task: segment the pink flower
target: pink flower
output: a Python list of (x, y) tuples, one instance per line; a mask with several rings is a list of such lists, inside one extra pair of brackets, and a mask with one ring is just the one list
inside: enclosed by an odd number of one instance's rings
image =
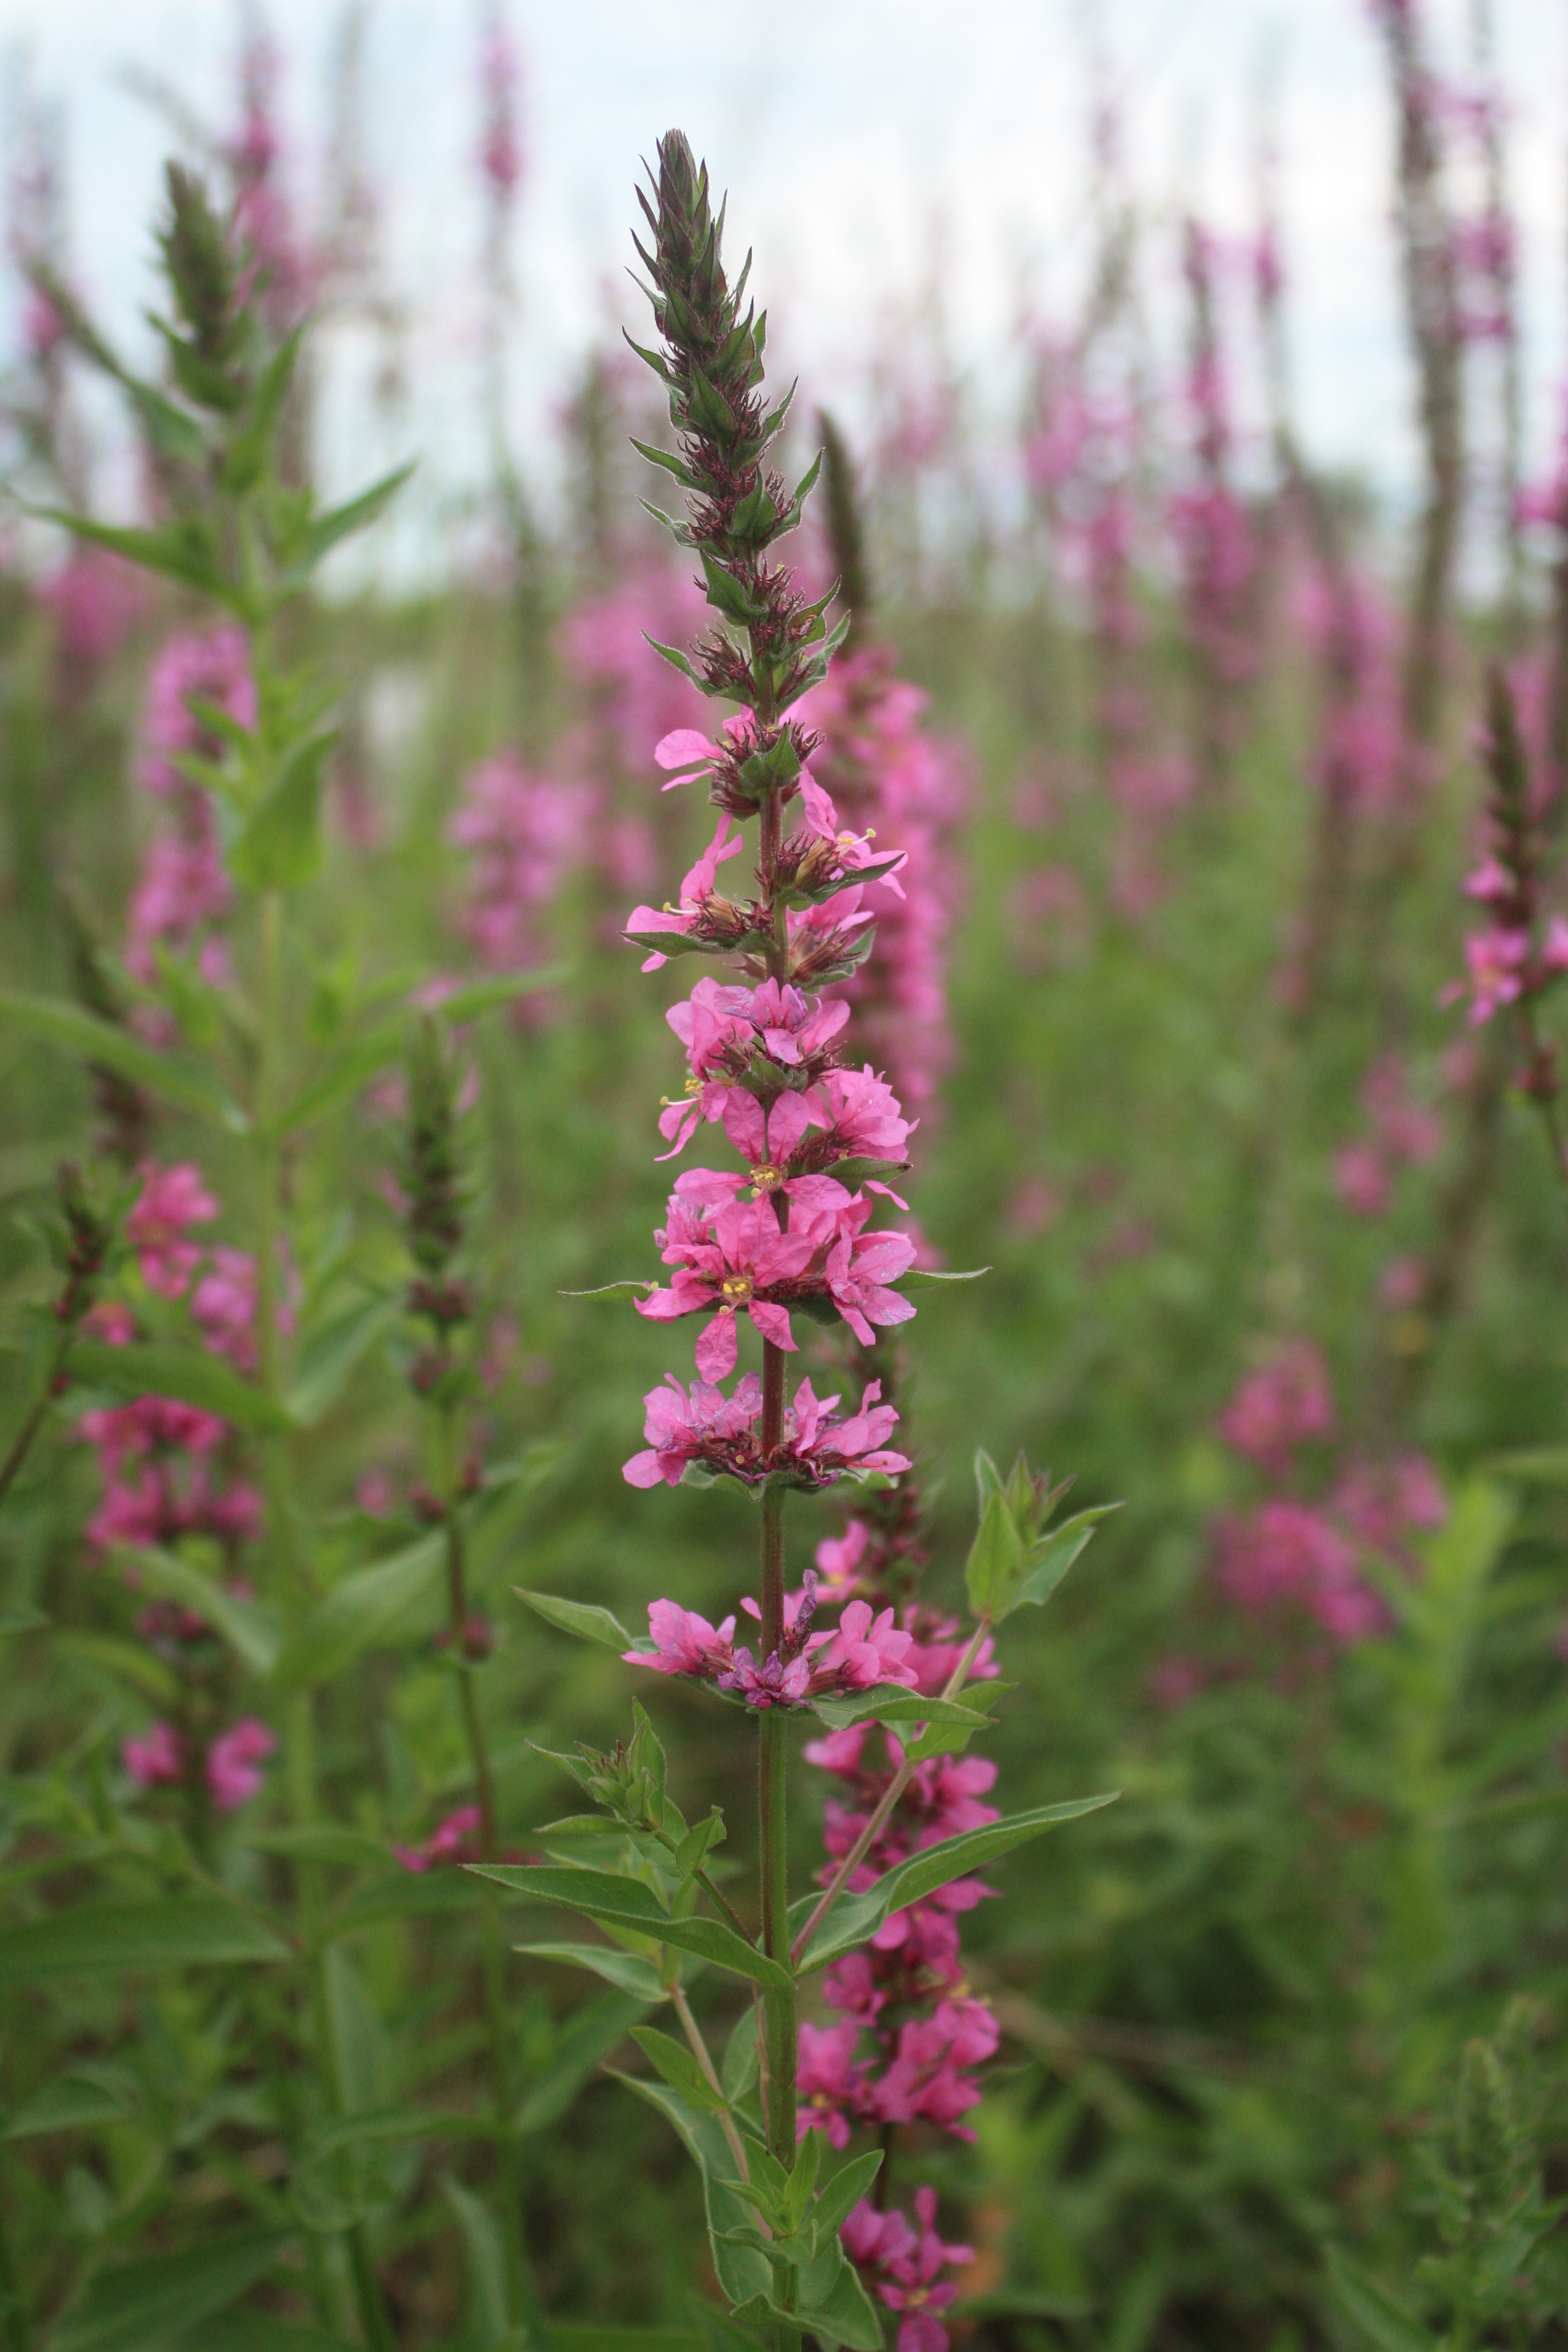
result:
[(420, 1875), (437, 1864), (464, 1859), (482, 1822), (479, 1807), (468, 1804), (447, 1816), (422, 1846), (414, 1847), (394, 1845), (394, 1855), (405, 1869)]
[(142, 1190), (126, 1220), (126, 1236), (137, 1251), (142, 1278), (151, 1291), (171, 1299), (184, 1294), (200, 1257), (200, 1250), (184, 1238), (190, 1225), (210, 1222), (218, 1214), (218, 1202), (205, 1187), (201, 1171), (192, 1163), (178, 1163), (163, 1170), (150, 1162), (142, 1171)]
[(255, 1370), (257, 1360), (256, 1333), (257, 1280), (255, 1262), (249, 1254), (221, 1245), (214, 1250), (210, 1265), (197, 1282), (191, 1299), (191, 1313), (210, 1349), (247, 1372)]
[(1243, 1380), (1217, 1422), (1218, 1433), (1227, 1444), (1274, 1475), (1282, 1475), (1296, 1444), (1331, 1433), (1335, 1424), (1334, 1404), (1326, 1366), (1319, 1349), (1310, 1341), (1296, 1340), (1280, 1349), (1267, 1364)]
[(1354, 1548), (1319, 1509), (1281, 1499), (1266, 1504), (1251, 1516), (1223, 1520), (1217, 1531), (1217, 1563), (1220, 1583), (1233, 1601), (1247, 1611), (1267, 1612), (1292, 1603), (1318, 1622), (1336, 1643), (1346, 1645), (1381, 1633), (1387, 1621), (1383, 1604), (1358, 1575)]
[(89, 670), (110, 659), (129, 634), (145, 601), (142, 576), (121, 559), (98, 547), (84, 544), (74, 547), (62, 567), (37, 590), (37, 602), (53, 614), (60, 651), (68, 661)]
[(765, 1454), (761, 1444), (762, 1390), (755, 1374), (746, 1374), (729, 1401), (718, 1388), (699, 1381), (689, 1393), (672, 1375), (645, 1399), (649, 1450), (632, 1458), (622, 1473), (630, 1484), (647, 1488), (661, 1481), (676, 1486), (689, 1463), (754, 1484), (773, 1475), (809, 1486), (826, 1486), (849, 1469), (894, 1473), (909, 1468), (908, 1458), (884, 1449), (898, 1417), (893, 1408), (879, 1406), (880, 1383), (868, 1385), (859, 1412), (842, 1422), (832, 1417), (838, 1397), (817, 1401), (809, 1381), (803, 1381), (785, 1412), (782, 1444), (774, 1454)]
[(849, 2143), (853, 2120), (865, 2111), (865, 2076), (854, 2063), (860, 2038), (860, 2026), (850, 2019), (839, 2025), (823, 2030), (805, 2021), (799, 2029), (799, 2059), (796, 2081), (796, 2131), (801, 2140), (810, 2128), (823, 2129), (831, 2146), (840, 2150)]
[(178, 1731), (165, 1721), (155, 1721), (142, 1738), (127, 1739), (122, 1749), (122, 1760), (127, 1772), (143, 1789), (181, 1780), (184, 1767), (184, 1743)]
[(1334, 1156), (1332, 1167), (1334, 1187), (1343, 1202), (1358, 1214), (1371, 1218), (1383, 1216), (1389, 1207), (1392, 1192), (1388, 1167), (1376, 1145), (1359, 1141), (1343, 1146)]
[(905, 1234), (885, 1232), (850, 1234), (842, 1229), (826, 1259), (827, 1286), (836, 1306), (864, 1347), (875, 1344), (874, 1326), (889, 1328), (915, 1317), (913, 1303), (889, 1286), (915, 1263), (915, 1244)]
[(214, 1801), (223, 1811), (234, 1811), (259, 1791), (264, 1777), (258, 1766), (274, 1752), (277, 1743), (274, 1733), (256, 1717), (246, 1717), (211, 1744), (205, 1759), (205, 1772)]
[(896, 2352), (947, 2352), (949, 2335), (934, 2315), (955, 2301), (959, 2290), (952, 2281), (939, 2281), (938, 2273), (951, 2265), (963, 2266), (973, 2262), (973, 2251), (965, 2244), (944, 2244), (935, 2233), (937, 2198), (934, 2189), (923, 2187), (916, 2190), (914, 2202), (921, 2227), (919, 2236), (905, 2229), (906, 2242), (896, 2244), (885, 2234), (879, 2259), (887, 2274), (878, 2283), (877, 2291), (887, 2306), (901, 2314)]
[[(560, 782), (538, 772), (518, 754), (505, 751), (479, 764), (465, 777), (461, 800), (449, 829), (451, 839), (472, 855), (470, 890), (465, 919), (466, 932), (482, 964), (497, 972), (528, 970), (541, 962), (548, 945), (542, 919), (556, 899), (567, 873), (584, 860), (586, 844), (599, 811), (592, 787)], [(538, 1018), (540, 999), (524, 1000)]]
[(678, 1241), (679, 1202), (672, 1202), (667, 1262), (680, 1262), (674, 1285), (635, 1302), (638, 1312), (652, 1319), (673, 1320), (690, 1313), (717, 1310), (697, 1342), (697, 1370), (705, 1381), (718, 1381), (732, 1371), (737, 1355), (736, 1318), (743, 1309), (763, 1338), (786, 1349), (795, 1350), (787, 1307), (766, 1297), (770, 1287), (799, 1279), (817, 1250), (814, 1230), (781, 1232), (772, 1202), (765, 1196), (751, 1204), (731, 1203), (716, 1212), (706, 1240), (689, 1239), (689, 1226)]
[(816, 1566), (830, 1589), (836, 1586), (850, 1587), (854, 1584), (860, 1561), (864, 1557), (869, 1538), (866, 1524), (853, 1517), (847, 1522), (841, 1538), (825, 1538), (818, 1545), (814, 1555)]
[[(1486, 1023), (1500, 1007), (1516, 1001), (1526, 989), (1531, 942), (1526, 932), (1499, 928), (1468, 936), (1465, 942), (1468, 982), (1472, 997), (1468, 1019), (1473, 1027)], [(1442, 992), (1442, 1001), (1452, 1002), (1464, 984), (1451, 983)]]
[(973, 2140), (975, 2133), (960, 2120), (982, 2097), (978, 2084), (963, 2071), (994, 2054), (999, 2037), (994, 2020), (984, 2003), (973, 2000), (942, 2000), (931, 2018), (911, 2021), (900, 2028), (894, 2059), (871, 2095), (878, 2119), (886, 2124), (928, 2120), (962, 2138)]
[(822, 1667), (837, 1666), (850, 1689), (865, 1689), (884, 1682), (911, 1685), (917, 1677), (903, 1662), (912, 1642), (910, 1633), (894, 1630), (894, 1612), (890, 1605), (874, 1617), (868, 1603), (855, 1600), (845, 1608), (832, 1646), (823, 1654)]
[(635, 1650), (623, 1654), (626, 1662), (649, 1667), (665, 1675), (685, 1674), (708, 1676), (729, 1671), (733, 1662), (732, 1639), (736, 1620), (732, 1613), (717, 1629), (703, 1617), (666, 1599), (650, 1602), (648, 1612), (650, 1633), (656, 1645), (653, 1654)]
[(190, 709), (193, 699), (206, 704), (249, 731), (257, 725), (258, 703), (247, 638), (237, 626), (226, 623), (204, 635), (183, 634), (170, 639), (157, 656), (149, 676), (138, 776), (145, 790), (174, 800), (197, 790), (174, 763), (178, 757), (193, 755), (211, 759), (221, 756), (222, 741)]

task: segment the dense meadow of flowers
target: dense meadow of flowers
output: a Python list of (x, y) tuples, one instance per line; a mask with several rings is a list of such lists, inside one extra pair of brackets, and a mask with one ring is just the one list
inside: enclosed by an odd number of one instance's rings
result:
[[(393, 318), (355, 141), (351, 41), (321, 206), (298, 201), (277, 51), (250, 27), (231, 123), (169, 174), (158, 226), (162, 373), (137, 377), (78, 299), (47, 121), (21, 119), (10, 232), (26, 351), (2, 388), (16, 524), (0, 548), (0, 1078), (7, 1103), (0, 1381), (0, 2313), (2, 2352), (726, 2351), (816, 2341), (864, 2352), (1448, 2352), (1567, 2344), (1568, 1795), (1568, 1150), (1558, 1048), (1568, 952), (1568, 467), (1525, 478), (1508, 106), (1484, 55), (1451, 73), (1419, 0), (1372, 0), (1397, 139), (1394, 214), (1426, 478), (1421, 512), (1397, 551), (1300, 443), (1289, 398), (1289, 240), (1265, 155), (1254, 236), (1141, 219), (1107, 82), (1084, 161), (1096, 255), (1080, 315), (1020, 320), (1021, 407), (998, 453), (931, 319), (883, 320), (858, 438), (771, 368), (765, 278), (681, 134), (650, 146), (636, 257), (654, 320), (590, 362), (559, 415), (571, 512), (547, 534), (507, 435), (511, 232), (528, 187), (523, 64), (500, 12), (484, 13), (475, 72), (481, 400), (494, 467), (484, 560), (438, 596), (323, 595), (317, 567), (395, 504), (401, 473), (331, 509), (310, 486), (316, 317)], [(81, 394), (110, 377), (142, 446), (141, 522), (94, 521)], [(1152, 345), (1142, 289), (1163, 270), (1181, 306), (1181, 348)]]

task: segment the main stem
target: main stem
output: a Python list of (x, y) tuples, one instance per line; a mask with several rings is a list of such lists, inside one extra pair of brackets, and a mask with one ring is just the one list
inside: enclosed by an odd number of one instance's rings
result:
[[(257, 1141), (257, 1347), (260, 1387), (271, 1402), (281, 1401), (277, 1307), (281, 1157), (277, 1125), (280, 1091), (283, 899), (275, 889), (262, 896), (260, 909), (259, 1032), (254, 1115)], [(320, 1864), (302, 1859), (295, 1864), (300, 1940), (306, 1960), (308, 2009), (318, 2072), (330, 2113), (341, 2116), (344, 2108), (342, 2074), (326, 1983), (322, 1882)], [(302, 1610), (312, 1598), (303, 1564), (296, 1550), (284, 1436), (273, 1433), (265, 1440), (264, 1479), (272, 1556), (287, 1570), (292, 1601)], [(296, 1826), (307, 1826), (318, 1816), (313, 1694), (307, 1688), (290, 1701), (287, 1730), (290, 1804)], [(365, 2339), (374, 2352), (395, 2352), (395, 2338), (381, 2291), (368, 2230), (361, 2221), (351, 2223), (345, 2234), (356, 2302)]]
[[(787, 1854), (787, 1717), (784, 1709), (770, 1707), (763, 1711), (760, 1724), (759, 1794), (763, 1946), (768, 1957), (789, 1967)], [(796, 1998), (793, 1981), (785, 1988), (766, 1987), (763, 1994), (768, 2071), (768, 2141), (770, 2153), (788, 2168), (794, 2165), (795, 2146)], [(784, 1488), (772, 1481), (763, 1489), (761, 1571), (761, 1649), (764, 1661), (779, 1650), (784, 1629)], [(784, 1352), (764, 1340), (762, 1444), (766, 1453), (783, 1440)]]

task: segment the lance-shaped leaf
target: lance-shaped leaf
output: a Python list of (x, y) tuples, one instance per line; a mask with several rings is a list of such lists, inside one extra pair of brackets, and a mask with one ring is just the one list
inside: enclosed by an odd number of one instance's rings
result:
[(0, 992), (0, 1018), (108, 1070), (166, 1101), (235, 1133), (247, 1133), (249, 1123), (244, 1109), (207, 1073), (178, 1057), (159, 1053), (129, 1033), (67, 1001), (14, 992)]
[(616, 2079), (663, 2115), (673, 2126), (701, 2173), (711, 2256), (719, 2284), (732, 2305), (744, 2305), (753, 2297), (767, 2294), (772, 2284), (771, 2266), (764, 2256), (737, 2239), (737, 2234), (750, 2230), (752, 2221), (751, 2210), (733, 2187), (734, 2159), (716, 2116), (695, 2110), (668, 2083), (649, 2077), (619, 2074)]
[(416, 468), (412, 460), (353, 499), (320, 516), (310, 526), (281, 583), (290, 593), (303, 586), (315, 568), (335, 546), (374, 523)]
[(35, 509), (40, 520), (51, 521), (70, 531), (77, 538), (103, 548), (139, 566), (189, 587), (244, 616), (245, 601), (223, 577), (219, 569), (216, 541), (210, 526), (197, 518), (185, 518), (157, 530), (103, 525), (59, 509)]
[(288, 1394), (289, 1418), (300, 1428), (313, 1428), (338, 1400), (360, 1360), (398, 1317), (403, 1302), (395, 1295), (363, 1300), (310, 1334), (301, 1349), (297, 1376)]
[(258, 892), (293, 889), (314, 878), (321, 867), (323, 848), (320, 815), (321, 770), (337, 736), (334, 729), (311, 733), (291, 748), (273, 782), (227, 846), (226, 862), (230, 874), (242, 887)]
[(971, 1735), (987, 1726), (989, 1718), (983, 1707), (921, 1694), (897, 1685), (883, 1685), (839, 1697), (823, 1697), (811, 1702), (813, 1711), (836, 1730), (864, 1721), (940, 1724)]
[(276, 1668), (279, 1680), (307, 1686), (332, 1677), (358, 1654), (384, 1639), (405, 1612), (426, 1594), (443, 1574), (446, 1562), (446, 1536), (438, 1529), (390, 1558), (347, 1575), (313, 1608), (291, 1634)]
[(136, 2079), (121, 2067), (88, 2064), (59, 2077), (49, 2084), (19, 2112), (8, 2117), (0, 2137), (14, 2141), (122, 2122), (136, 2112), (139, 2103)]
[(548, 2130), (571, 2108), (584, 2085), (649, 2005), (643, 1998), (617, 1990), (600, 1996), (574, 2011), (560, 2028), (548, 2063), (526, 2087), (513, 2119), (514, 2128), (521, 2135)]
[(538, 1942), (513, 1946), (517, 1952), (581, 1969), (652, 2007), (670, 1998), (653, 1962), (637, 1954), (606, 1946), (592, 1946), (569, 1943)]
[(611, 1612), (596, 1605), (580, 1603), (516, 1587), (513, 1592), (539, 1616), (557, 1629), (623, 1654), (632, 1646), (631, 1637)]
[(128, 1973), (196, 1966), (281, 1961), (290, 1958), (289, 1946), (249, 1913), (218, 1897), (186, 1895), (131, 1904), (83, 1905), (0, 1933), (0, 1991), (77, 1976), (112, 1977)]
[(163, 1343), (135, 1343), (117, 1348), (94, 1340), (73, 1341), (68, 1361), (71, 1375), (82, 1384), (114, 1389), (129, 1397), (166, 1396), (200, 1407), (237, 1427), (259, 1433), (289, 1428), (289, 1414), (220, 1358), (200, 1349)]
[[(283, 1137), (303, 1130), (358, 1095), (381, 1070), (400, 1060), (406, 1048), (410, 1014), (405, 1011), (381, 1020), (348, 1044), (321, 1066), (278, 1117), (277, 1133)], [(460, 1026), (498, 1007), (562, 983), (570, 974), (570, 965), (561, 962), (536, 971), (500, 976), (457, 990), (435, 1009), (449, 1026)]]
[[(1016, 1848), (1065, 1822), (1077, 1819), (1116, 1801), (1120, 1790), (1029, 1811), (928, 1846), (884, 1874), (861, 1894), (842, 1895), (816, 1931), (800, 1963), (803, 1971), (816, 1969), (868, 1939), (890, 1914), (922, 1900), (942, 1885), (987, 1866)], [(801, 1933), (821, 1897), (807, 1895), (791, 1906), (792, 1936)]]
[(75, 2310), (68, 2310), (50, 2336), (51, 2352), (142, 2352), (170, 2345), (203, 2327), (272, 2270), (289, 2242), (289, 2231), (270, 2228), (206, 2239), (178, 2253), (160, 2254), (99, 2270)]
[(980, 1278), (993, 1270), (988, 1266), (966, 1270), (943, 1270), (912, 1267), (900, 1276), (890, 1286), (902, 1291), (953, 1283), (967, 1283)]
[(1091, 1538), (1100, 1521), (1122, 1507), (1118, 1502), (1082, 1511), (1050, 1532), (1030, 1550), (1013, 1605), (1042, 1605), (1048, 1600)]
[(713, 2088), (689, 2048), (654, 2028), (633, 2028), (630, 2038), (637, 2043), (661, 2077), (692, 2107), (710, 2113), (724, 2112), (728, 2104), (722, 2093)]
[(667, 1913), (651, 1888), (639, 1881), (582, 1866), (465, 1864), (471, 1874), (494, 1880), (521, 1897), (561, 1906), (683, 1949), (759, 1983), (783, 1990), (791, 1980), (790, 1970), (763, 1953), (724, 1922), (699, 1916), (675, 1919)]
[(1443, 2352), (1438, 2338), (1408, 2313), (1373, 2279), (1345, 2259), (1336, 2249), (1330, 2249), (1328, 2265), (1333, 2297), (1346, 2315), (1352, 2319), (1380, 2352)]

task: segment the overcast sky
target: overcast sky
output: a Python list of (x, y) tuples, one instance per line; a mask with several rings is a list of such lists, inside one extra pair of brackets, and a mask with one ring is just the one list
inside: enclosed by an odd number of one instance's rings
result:
[[(510, 1), (510, 21), (524, 58), (528, 176), (516, 227), (521, 312), (514, 395), (517, 430), (541, 464), (552, 404), (609, 316), (636, 320), (637, 299), (621, 273), (637, 159), (669, 122), (680, 121), (731, 193), (731, 221), (757, 252), (756, 274), (808, 394), (856, 410), (872, 335), (890, 297), (913, 297), (940, 232), (953, 345), (982, 379), (1000, 378), (1026, 281), (1046, 307), (1069, 315), (1084, 257), (1087, 25), (1110, 58), (1125, 97), (1127, 152), (1152, 225), (1151, 285), (1171, 282), (1168, 222), (1189, 201), (1237, 234), (1253, 226), (1252, 166), (1260, 86), (1275, 89), (1296, 393), (1305, 437), (1318, 459), (1358, 467), (1396, 494), (1411, 480), (1410, 397), (1388, 221), (1391, 138), (1382, 53), (1362, 0), (795, 0), (788, 7), (723, 9), (709, 0)], [(477, 429), (476, 8), (461, 0), (372, 0), (368, 38), (369, 163), (382, 195), (388, 281), (411, 306), (413, 401), (397, 427), (426, 449), (428, 481), (458, 486), (483, 462)], [(215, 124), (229, 117), (237, 17), (225, 0), (0, 0), (0, 37), (37, 93), (65, 106), (77, 277), (128, 341), (137, 336), (164, 127), (123, 80), (132, 64), (162, 75)], [(1501, 70), (1514, 100), (1510, 171), (1522, 228), (1531, 442), (1542, 454), (1564, 365), (1568, 247), (1568, 0), (1492, 0)], [(292, 170), (306, 213), (320, 153), (325, 69), (336, 13), (326, 0), (275, 0), (267, 13), (288, 58), (284, 92)], [(331, 464), (360, 474), (373, 438), (351, 360), (343, 360), (332, 404)], [(1426, 0), (1446, 64), (1464, 65), (1472, 0)]]

